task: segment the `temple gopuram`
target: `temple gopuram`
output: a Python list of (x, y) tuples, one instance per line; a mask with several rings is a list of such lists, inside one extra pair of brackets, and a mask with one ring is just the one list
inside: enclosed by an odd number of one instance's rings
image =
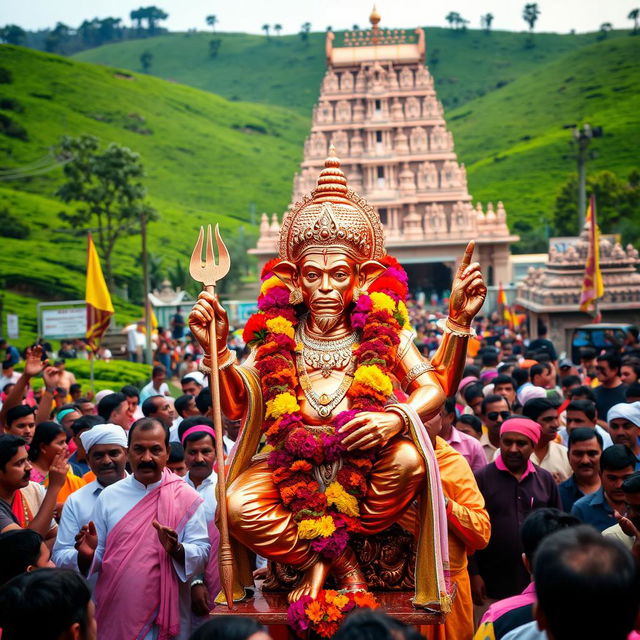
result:
[[(341, 46), (336, 46), (336, 35), (328, 31), (326, 39), (327, 70), (322, 83), (318, 102), (313, 111), (311, 131), (306, 141), (300, 171), (294, 176), (292, 204), (313, 190), (331, 144), (335, 147), (350, 188), (368, 200), (378, 211), (384, 228), (386, 248), (406, 267), (412, 291), (444, 291), (450, 284), (456, 264), (469, 240), (477, 241), (475, 259), (481, 262), (488, 286), (511, 281), (509, 245), (520, 238), (509, 234), (503, 203), (473, 206), (464, 165), (458, 162), (451, 133), (447, 128), (442, 105), (437, 97), (432, 76), (425, 64), (426, 42), (421, 27), (412, 32), (379, 28), (380, 16), (375, 9), (370, 16), (371, 30), (345, 32)], [(261, 266), (276, 254), (280, 223), (277, 214), (262, 214), (258, 246), (250, 252), (257, 255)]]

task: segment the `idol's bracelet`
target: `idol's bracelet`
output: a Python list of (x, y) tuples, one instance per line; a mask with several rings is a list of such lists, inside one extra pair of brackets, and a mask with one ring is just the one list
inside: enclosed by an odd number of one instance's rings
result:
[(403, 424), (403, 429), (402, 434), (409, 434), (410, 422), (409, 416), (401, 404), (390, 404), (385, 407), (384, 412), (391, 412), (401, 417)]
[(190, 585), (192, 587), (205, 584), (204, 580), (200, 578), (193, 579)]
[(435, 324), (445, 333), (449, 333), (457, 337), (464, 338), (475, 337), (477, 332), (471, 327), (466, 327), (455, 322), (451, 318), (447, 317), (446, 319), (441, 319)]
[[(218, 369), (223, 370), (236, 363), (237, 363), (237, 357), (236, 353), (227, 348), (220, 354), (218, 354)], [(208, 375), (211, 373), (210, 359), (206, 355), (200, 362), (198, 368), (201, 373)]]

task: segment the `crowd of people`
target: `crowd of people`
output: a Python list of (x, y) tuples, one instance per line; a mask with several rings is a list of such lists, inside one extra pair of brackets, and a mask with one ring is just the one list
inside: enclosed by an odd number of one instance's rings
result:
[[(235, 639), (267, 640), (271, 631), (253, 620), (235, 616), (208, 617), (220, 588), (217, 561), (215, 431), (209, 415), (212, 401), (206, 378), (197, 369), (198, 353), (186, 351), (185, 325), (175, 318), (171, 330), (159, 332), (151, 380), (140, 389), (127, 384), (89, 396), (65, 368), (64, 357), (73, 357), (66, 342), (49, 365), (45, 345), (35, 344), (24, 353), (0, 340), (5, 355), (0, 382), (0, 626), (3, 640), (19, 638), (74, 638), (80, 640), (134, 638)], [(425, 425), (434, 447), (446, 505), (451, 583), (456, 595), (444, 625), (411, 628), (378, 611), (360, 610), (348, 617), (335, 638), (443, 638), (447, 640), (637, 639), (636, 622), (640, 609), (640, 347), (637, 330), (631, 329), (625, 342), (600, 352), (584, 347), (578, 363), (562, 357), (542, 326), (535, 341), (502, 326), (498, 319), (477, 322), (478, 339), (471, 346), (458, 390)], [(437, 348), (441, 332), (435, 318), (413, 307), (410, 314), (417, 329), (416, 343), (426, 358)], [(231, 455), (241, 423), (224, 419), (224, 450)], [(247, 350), (234, 334), (231, 345), (241, 362)], [(257, 557), (255, 575), (264, 575), (265, 560)], [(30, 381), (42, 376), (42, 389), (34, 393)], [(183, 392), (174, 399), (168, 382)]]

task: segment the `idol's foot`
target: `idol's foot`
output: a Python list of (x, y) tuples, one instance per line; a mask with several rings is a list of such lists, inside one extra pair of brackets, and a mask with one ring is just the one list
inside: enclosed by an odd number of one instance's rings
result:
[(354, 552), (350, 547), (346, 547), (342, 554), (335, 560), (331, 568), (331, 572), (336, 581), (338, 589), (342, 590), (353, 591), (368, 590), (368, 585), (360, 567)]
[(308, 569), (307, 568), (301, 583), (289, 593), (288, 597), (289, 603), (294, 603), (302, 597), (308, 595), (315, 599), (322, 588), (328, 575), (330, 567), (329, 561), (319, 560)]

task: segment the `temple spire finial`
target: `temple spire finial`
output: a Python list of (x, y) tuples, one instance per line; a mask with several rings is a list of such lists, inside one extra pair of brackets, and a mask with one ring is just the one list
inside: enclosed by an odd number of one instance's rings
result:
[(369, 19), (371, 23), (374, 28), (380, 23), (381, 17), (381, 16), (377, 9), (375, 3), (372, 10)]

